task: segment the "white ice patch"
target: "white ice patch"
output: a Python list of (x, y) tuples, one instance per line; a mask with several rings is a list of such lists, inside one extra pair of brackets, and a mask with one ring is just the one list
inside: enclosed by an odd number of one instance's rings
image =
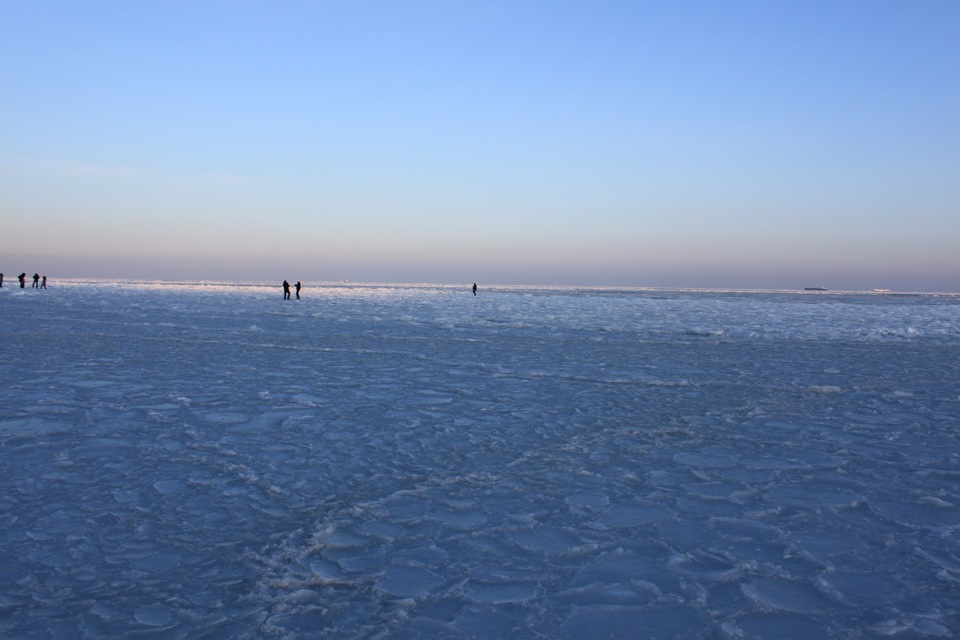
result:
[(425, 568), (416, 566), (393, 565), (387, 567), (377, 585), (378, 590), (388, 597), (411, 598), (424, 597), (443, 583), (443, 577)]
[(869, 571), (857, 570), (851, 570), (842, 568), (821, 575), (818, 580), (818, 585), (824, 593), (847, 605), (864, 607), (882, 603), (886, 605), (892, 605), (902, 600), (903, 596), (901, 590), (891, 576)]
[(776, 578), (761, 578), (740, 584), (743, 594), (760, 606), (767, 609), (806, 614), (822, 614), (830, 607), (830, 602), (813, 586), (807, 583), (798, 581), (792, 581)]
[(831, 385), (811, 385), (807, 387), (808, 391), (812, 393), (827, 394), (838, 394), (842, 392), (841, 388), (837, 386)]
[(471, 600), (482, 603), (497, 604), (522, 603), (530, 600), (537, 596), (540, 591), (536, 583), (488, 582), (471, 580), (465, 585), (464, 595)]
[(152, 627), (166, 627), (170, 625), (175, 621), (175, 617), (168, 607), (161, 605), (148, 605), (139, 607), (136, 612), (136, 620), (142, 624)]

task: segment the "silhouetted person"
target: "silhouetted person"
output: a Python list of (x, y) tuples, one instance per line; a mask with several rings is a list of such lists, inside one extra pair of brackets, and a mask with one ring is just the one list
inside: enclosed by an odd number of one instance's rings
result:
[(283, 299), (286, 300), (291, 298), (290, 289), (290, 285), (288, 281), (284, 280), (283, 283), (283, 289), (284, 295)]
[(295, 285), (296, 299), (300, 299), (301, 282), (297, 281)]
[(36, 288), (39, 289), (39, 282), (40, 278), (39, 274), (35, 273), (33, 277), (33, 283), (32, 288)]
[(2, 288), (3, 284), (3, 273), (0, 273), (0, 288)]
[(40, 286), (41, 289), (47, 289), (47, 277), (45, 276), (42, 277), (42, 282)]
[(477, 284), (475, 283), (473, 283), (472, 289), (473, 295), (477, 296)]
[(25, 281), (26, 275), (25, 273), (21, 273), (18, 277), (21, 289), (25, 288)]

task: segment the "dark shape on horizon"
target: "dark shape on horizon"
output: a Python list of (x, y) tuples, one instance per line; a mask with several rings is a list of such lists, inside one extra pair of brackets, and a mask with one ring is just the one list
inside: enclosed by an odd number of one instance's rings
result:
[(290, 289), (290, 285), (288, 281), (284, 280), (282, 285), (284, 294), (283, 299), (287, 300), (291, 298)]
[(47, 289), (47, 278), (46, 276), (42, 276), (42, 282), (39, 288), (42, 289)]
[(25, 288), (25, 280), (26, 276), (25, 272), (19, 275), (18, 278), (20, 285), (21, 289)]
[(39, 281), (40, 277), (39, 274), (35, 273), (33, 277), (33, 283), (32, 288), (36, 288), (39, 289)]
[(805, 287), (804, 290), (807, 291), (828, 291), (828, 288), (824, 286), (819, 286), (821, 287)]
[(3, 284), (3, 273), (0, 273), (0, 288), (2, 288)]
[(297, 281), (295, 285), (296, 299), (299, 300), (300, 298), (301, 282)]
[(475, 283), (473, 283), (472, 290), (474, 296), (478, 295), (477, 294), (477, 284)]

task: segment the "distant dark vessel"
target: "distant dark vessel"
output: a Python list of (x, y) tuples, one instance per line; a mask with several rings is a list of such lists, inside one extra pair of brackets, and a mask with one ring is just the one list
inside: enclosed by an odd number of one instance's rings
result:
[(828, 291), (827, 287), (805, 287), (804, 290), (807, 291)]

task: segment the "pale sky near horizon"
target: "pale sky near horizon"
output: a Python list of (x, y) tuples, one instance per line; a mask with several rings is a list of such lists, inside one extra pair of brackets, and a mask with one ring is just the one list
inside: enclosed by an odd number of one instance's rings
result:
[(65, 277), (249, 280), (458, 282), (685, 287), (804, 288), (960, 291), (960, 3), (952, 0), (752, 2), (581, 2), (85, 1), (7, 0), (0, 3), (0, 268), (9, 280), (22, 271)]

